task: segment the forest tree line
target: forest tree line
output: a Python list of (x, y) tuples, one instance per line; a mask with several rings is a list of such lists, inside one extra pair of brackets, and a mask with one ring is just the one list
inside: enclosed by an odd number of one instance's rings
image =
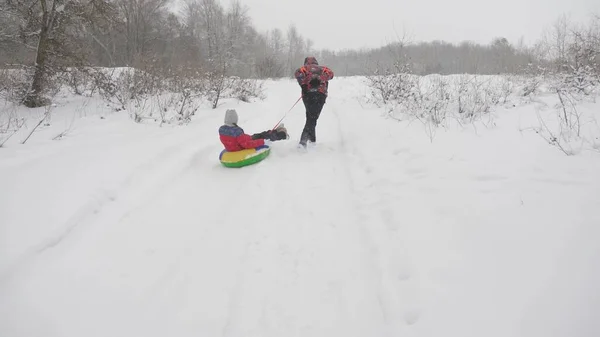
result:
[(171, 12), (170, 0), (0, 0), (0, 68), (26, 68), (31, 70), (31, 89), (24, 103), (29, 106), (41, 106), (39, 99), (50, 74), (66, 67), (115, 67), (196, 69), (208, 74), (246, 78), (265, 78), (290, 77), (307, 55), (315, 55), (320, 62), (332, 68), (338, 76), (369, 75), (377, 71), (393, 69), (398, 62), (407, 63), (411, 72), (419, 75), (467, 73), (476, 74), (521, 74), (533, 65), (561, 67), (583, 64), (598, 70), (600, 45), (600, 20), (595, 16), (589, 24), (579, 27), (570, 24), (565, 17), (560, 18), (534, 46), (526, 46), (522, 43), (512, 44), (503, 37), (494, 38), (488, 45), (469, 42), (454, 44), (441, 41), (425, 42), (396, 41), (380, 48), (342, 51), (315, 50), (312, 40), (303, 36), (292, 23), (285, 31), (277, 28), (260, 33), (254, 25), (246, 7), (238, 0), (223, 5), (219, 0), (185, 0), (179, 12)]

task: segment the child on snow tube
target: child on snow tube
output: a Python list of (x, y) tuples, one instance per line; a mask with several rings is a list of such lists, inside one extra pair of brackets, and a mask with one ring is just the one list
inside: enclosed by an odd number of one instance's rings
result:
[(232, 109), (228, 109), (225, 114), (224, 123), (219, 129), (220, 142), (224, 145), (226, 151), (230, 152), (241, 151), (241, 150), (261, 147), (265, 145), (265, 141), (276, 141), (290, 138), (282, 123), (276, 129), (265, 131), (251, 135), (245, 133), (243, 129), (237, 125), (238, 117), (236, 110)]

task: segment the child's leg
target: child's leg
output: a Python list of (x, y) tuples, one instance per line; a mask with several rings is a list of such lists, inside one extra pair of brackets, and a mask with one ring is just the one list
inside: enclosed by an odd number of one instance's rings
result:
[(252, 135), (253, 140), (254, 139), (267, 139), (272, 141), (283, 140), (288, 138), (288, 135), (285, 129), (276, 129), (274, 130), (270, 130), (259, 133)]
[(252, 139), (269, 139), (269, 131), (264, 131), (262, 132), (253, 134), (252, 137)]

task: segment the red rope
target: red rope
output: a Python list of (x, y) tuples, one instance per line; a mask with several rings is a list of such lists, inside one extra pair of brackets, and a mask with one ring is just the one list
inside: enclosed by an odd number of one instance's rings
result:
[(300, 97), (294, 104), (284, 115), (272, 129), (273, 130), (275, 130), (277, 127), (283, 120), (287, 115), (297, 104), (302, 98), (304, 96), (300, 96)]

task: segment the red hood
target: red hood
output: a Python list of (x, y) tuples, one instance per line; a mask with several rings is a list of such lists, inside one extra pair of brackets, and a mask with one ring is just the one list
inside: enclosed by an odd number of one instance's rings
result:
[(306, 57), (304, 63), (306, 65), (318, 65), (318, 63), (315, 57), (309, 56), (311, 57)]

